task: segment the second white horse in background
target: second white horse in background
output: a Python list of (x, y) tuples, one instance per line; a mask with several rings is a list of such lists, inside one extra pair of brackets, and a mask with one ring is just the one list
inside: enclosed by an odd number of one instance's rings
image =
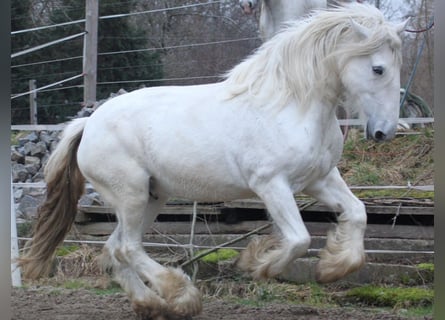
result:
[[(259, 32), (262, 40), (266, 41), (273, 37), (283, 26), (287, 22), (298, 19), (316, 9), (324, 9), (330, 6), (334, 6), (346, 2), (355, 2), (355, 0), (336, 1), (334, 0), (303, 0), (299, 1), (279, 0), (240, 0), (239, 3), (245, 13), (250, 15), (260, 4)], [(362, 2), (361, 0), (356, 2)]]

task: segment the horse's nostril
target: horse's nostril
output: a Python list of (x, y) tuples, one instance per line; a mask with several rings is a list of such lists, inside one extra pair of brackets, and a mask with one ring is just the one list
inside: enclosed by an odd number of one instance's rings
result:
[(376, 131), (374, 137), (376, 141), (381, 141), (385, 140), (386, 136), (386, 134), (381, 131)]

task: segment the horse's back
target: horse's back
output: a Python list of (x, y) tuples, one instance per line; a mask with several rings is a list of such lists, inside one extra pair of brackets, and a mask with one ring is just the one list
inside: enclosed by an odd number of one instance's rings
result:
[[(239, 136), (235, 131), (228, 128), (237, 118), (231, 110), (230, 103), (223, 104), (218, 97), (221, 88), (217, 85), (178, 87), (165, 87), (142, 89), (116, 97), (102, 105), (90, 118), (85, 128), (78, 154), (79, 164), (87, 178), (103, 181), (106, 177), (119, 174), (125, 176), (127, 171), (139, 169), (156, 182), (159, 188), (169, 194), (191, 198), (236, 198), (249, 191), (245, 181), (240, 174), (234, 149), (239, 142)], [(97, 168), (97, 163), (101, 163), (101, 168)]]

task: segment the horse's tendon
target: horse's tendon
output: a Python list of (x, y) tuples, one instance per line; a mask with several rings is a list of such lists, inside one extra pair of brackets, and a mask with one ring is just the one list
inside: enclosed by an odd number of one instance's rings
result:
[(58, 168), (51, 175), (47, 175), (47, 197), (43, 204), (39, 207), (38, 212), (37, 220), (33, 230), (33, 239), (27, 244), (24, 256), (18, 259), (18, 265), (23, 268), (23, 277), (30, 279), (35, 279), (39, 277), (48, 275), (51, 270), (52, 258), (57, 247), (64, 239), (74, 221), (77, 211), (77, 203), (84, 191), (84, 184), (85, 180), (80, 171), (77, 164), (77, 150), (83, 133), (83, 129), (66, 138), (70, 140), (65, 153), (55, 151), (49, 161), (56, 161), (52, 165)]

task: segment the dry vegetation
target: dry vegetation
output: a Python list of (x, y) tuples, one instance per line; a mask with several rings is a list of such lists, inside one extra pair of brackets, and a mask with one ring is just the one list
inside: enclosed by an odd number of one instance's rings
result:
[[(298, 284), (276, 280), (262, 281), (254, 281), (232, 268), (233, 260), (220, 263), (219, 271), (210, 275), (198, 277), (197, 284), (202, 293), (207, 310), (197, 319), (211, 319), (206, 314), (217, 316), (221, 319), (229, 319), (231, 314), (243, 311), (262, 317), (273, 314), (282, 316), (282, 319), (294, 319), (296, 311), (301, 312), (304, 319), (313, 319), (311, 315), (317, 314), (319, 319), (325, 319), (342, 314), (348, 319), (372, 319), (432, 319), (432, 307), (434, 290), (431, 282), (416, 286), (406, 286), (399, 284), (366, 286), (343, 282), (322, 286), (315, 283)], [(24, 315), (23, 309), (29, 308), (30, 311), (43, 308), (38, 304), (44, 303), (43, 312), (48, 312), (52, 315), (62, 311), (67, 313), (74, 312), (68, 308), (71, 303), (80, 303), (86, 297), (91, 301), (101, 301), (101, 303), (118, 303), (128, 319), (132, 319), (129, 303), (122, 289), (107, 276), (100, 272), (97, 263), (100, 247), (84, 246), (72, 246), (60, 247), (54, 264), (54, 276), (31, 282), (25, 281), (23, 289), (14, 289), (13, 300), (26, 301), (26, 306), (16, 311), (19, 319), (31, 319)], [(95, 315), (96, 309), (92, 306), (85, 306), (89, 313)], [(118, 309), (112, 320), (122, 316)], [(223, 318), (224, 313), (229, 313), (229, 317)], [(54, 298), (59, 302), (52, 306)]]
[(405, 186), (410, 185), (414, 186), (434, 184), (434, 163), (433, 159), (434, 147), (434, 139), (432, 129), (424, 128), (410, 134), (398, 135), (393, 141), (382, 143), (377, 143), (363, 139), (363, 133), (355, 130), (350, 131), (344, 147), (344, 151), (342, 159), (339, 164), (339, 168), (343, 176), (349, 185), (354, 186), (365, 186), (369, 185), (390, 186)]

